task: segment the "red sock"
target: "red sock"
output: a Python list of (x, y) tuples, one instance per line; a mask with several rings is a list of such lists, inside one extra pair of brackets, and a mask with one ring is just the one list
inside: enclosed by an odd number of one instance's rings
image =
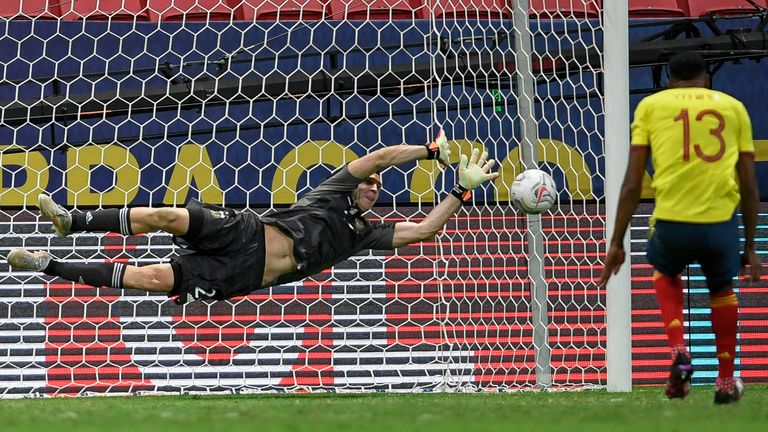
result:
[(682, 280), (680, 274), (674, 277), (665, 275), (657, 271), (654, 271), (653, 282), (653, 286), (661, 313), (662, 319), (672, 353), (673, 360), (679, 352), (688, 353), (684, 342), (684, 334), (683, 301)]
[(736, 339), (738, 324), (738, 299), (730, 287), (710, 296), (712, 326), (715, 336), (717, 355), (719, 363), (718, 376), (721, 379), (733, 378), (734, 368), (734, 363), (736, 355)]

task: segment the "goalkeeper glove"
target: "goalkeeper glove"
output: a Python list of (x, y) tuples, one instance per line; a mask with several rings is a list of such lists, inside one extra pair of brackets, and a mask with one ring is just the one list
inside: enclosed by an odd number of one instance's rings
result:
[(459, 177), (459, 182), (450, 192), (465, 204), (471, 197), (471, 191), (479, 186), (486, 181), (494, 179), (498, 177), (498, 172), (492, 173), (490, 171), (495, 164), (494, 160), (487, 160), (488, 153), (484, 151), (481, 156), (478, 149), (474, 149), (469, 160), (466, 155), (462, 155), (458, 169)]
[(447, 167), (450, 163), (449, 161), (451, 152), (444, 132), (442, 128), (440, 128), (435, 140), (426, 146), (428, 152), (427, 157), (428, 160), (433, 160), (437, 159), (442, 165)]

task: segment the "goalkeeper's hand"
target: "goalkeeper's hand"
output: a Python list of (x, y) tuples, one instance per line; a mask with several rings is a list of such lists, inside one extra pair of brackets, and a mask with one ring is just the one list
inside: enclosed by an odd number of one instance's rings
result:
[(441, 127), (434, 141), (427, 145), (426, 145), (428, 154), (427, 157), (428, 160), (438, 160), (446, 168), (450, 163), (450, 155), (451, 153), (446, 136), (442, 128)]
[(472, 190), (476, 188), (486, 181), (494, 179), (499, 175), (497, 172), (493, 173), (489, 172), (496, 162), (493, 160), (487, 160), (488, 154), (484, 151), (481, 156), (478, 149), (473, 149), (470, 159), (465, 155), (461, 156), (459, 167), (458, 169), (459, 181), (450, 192), (463, 203), (468, 203), (472, 196)]
[(487, 160), (488, 154), (485, 150), (481, 156), (478, 149), (473, 149), (471, 156), (469, 160), (466, 155), (462, 155), (458, 169), (459, 177), (459, 185), (467, 190), (472, 190), (476, 188), (486, 181), (498, 178), (499, 172), (489, 172), (495, 164), (494, 159)]

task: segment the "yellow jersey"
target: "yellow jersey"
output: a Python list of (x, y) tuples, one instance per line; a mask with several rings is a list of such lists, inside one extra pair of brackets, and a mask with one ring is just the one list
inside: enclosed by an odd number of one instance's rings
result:
[(644, 98), (637, 106), (632, 127), (632, 146), (650, 146), (654, 174), (652, 182), (656, 197), (654, 219), (694, 223), (715, 223), (730, 220), (740, 200), (740, 195), (735, 167), (740, 152), (754, 152), (751, 121), (744, 105), (736, 99), (724, 93), (704, 88), (676, 88), (665, 90)]

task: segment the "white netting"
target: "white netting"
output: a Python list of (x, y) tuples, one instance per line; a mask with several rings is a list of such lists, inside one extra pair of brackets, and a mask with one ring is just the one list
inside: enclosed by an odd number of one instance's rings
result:
[[(33, 206), (39, 193), (46, 190), (58, 202), (77, 210), (106, 207), (180, 205), (191, 197), (261, 213), (289, 203), (327, 176), (331, 168), (385, 145), (428, 142), (440, 123), (453, 140), (455, 156), (482, 145), (500, 162), (498, 181), (475, 194), (475, 205), (463, 208), (437, 239), (390, 252), (368, 251), (308, 281), (263, 290), (233, 301), (177, 306), (164, 297), (131, 290), (97, 289), (33, 273), (7, 272), (7, 262), (0, 263), (0, 392), (3, 396), (172, 391), (423, 390), (523, 388), (537, 386), (536, 352), (548, 351), (554, 387), (603, 385), (605, 381), (604, 295), (592, 283), (603, 237), (603, 220), (594, 203), (602, 197), (602, 118), (599, 0), (532, 2), (533, 65), (537, 94), (530, 98), (538, 123), (540, 168), (552, 173), (561, 190), (560, 203), (542, 218), (544, 281), (548, 287), (548, 345), (534, 344), (526, 219), (510, 209), (508, 189), (520, 166), (517, 83), (511, 6), (496, 0), (193, 1), (23, 1), (4, 2), (0, 22), (1, 255), (16, 247), (48, 250), (63, 260), (120, 260), (139, 265), (167, 260), (176, 253), (168, 235), (125, 236), (78, 234), (64, 239), (53, 237)], [(419, 221), (454, 183), (453, 169), (441, 172), (432, 160), (384, 171), (384, 193), (372, 219)]]

